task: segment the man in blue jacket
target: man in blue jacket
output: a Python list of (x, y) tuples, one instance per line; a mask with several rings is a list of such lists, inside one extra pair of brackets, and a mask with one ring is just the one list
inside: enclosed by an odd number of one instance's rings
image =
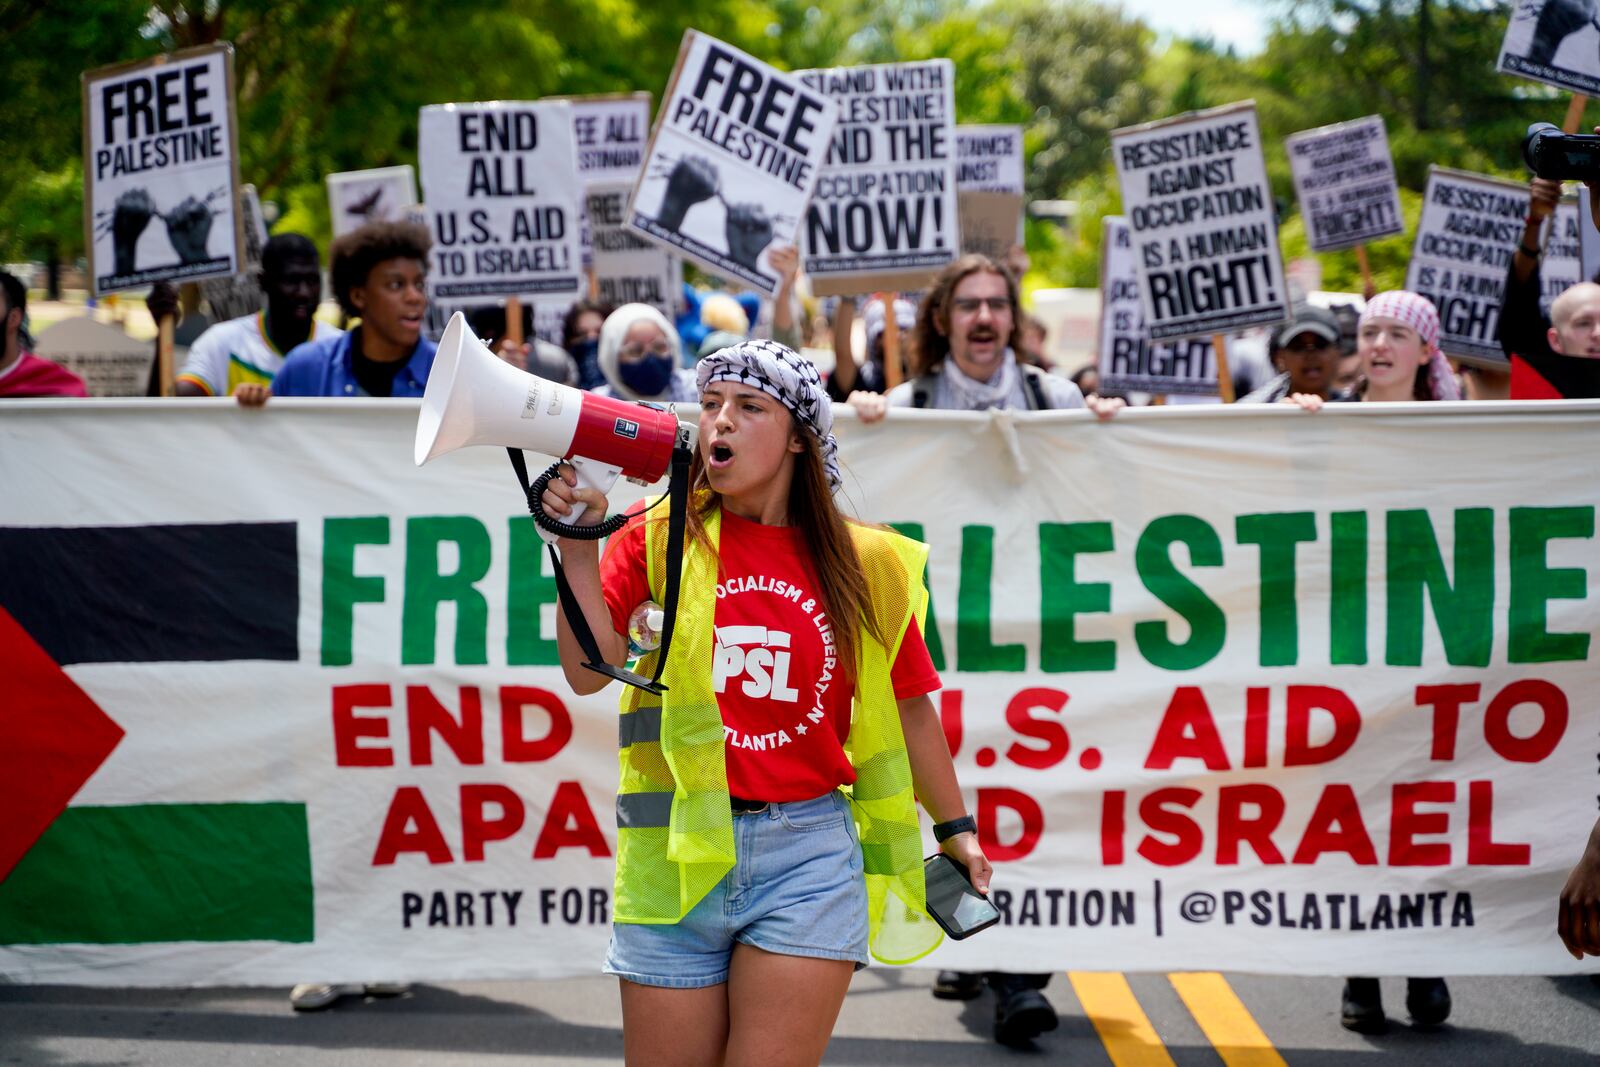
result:
[(270, 387), (274, 396), (325, 397), (422, 397), (437, 346), (421, 334), (427, 302), (425, 285), (430, 238), (423, 224), (403, 222), (383, 222), (366, 225), (339, 238), (332, 247), (330, 269), (335, 297), (346, 314), (361, 321), (348, 333), (299, 345), (290, 352)]

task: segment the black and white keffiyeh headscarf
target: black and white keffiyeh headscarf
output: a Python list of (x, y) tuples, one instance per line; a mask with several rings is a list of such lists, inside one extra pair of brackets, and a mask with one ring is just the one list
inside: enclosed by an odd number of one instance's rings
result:
[(703, 358), (697, 365), (697, 389), (703, 392), (711, 382), (730, 381), (760, 390), (781, 402), (818, 441), (830, 489), (836, 493), (843, 484), (837, 458), (837, 444), (832, 432), (832, 406), (815, 365), (809, 360), (783, 345), (764, 339), (751, 339)]

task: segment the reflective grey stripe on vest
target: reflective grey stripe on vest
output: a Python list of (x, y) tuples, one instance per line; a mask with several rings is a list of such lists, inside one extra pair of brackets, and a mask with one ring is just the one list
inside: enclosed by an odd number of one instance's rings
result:
[(641, 706), (635, 712), (624, 713), (619, 716), (619, 748), (626, 748), (637, 742), (659, 742), (661, 734), (662, 710), (660, 706)]
[(664, 828), (669, 826), (671, 809), (674, 793), (669, 791), (620, 794), (617, 798), (617, 827), (622, 828)]

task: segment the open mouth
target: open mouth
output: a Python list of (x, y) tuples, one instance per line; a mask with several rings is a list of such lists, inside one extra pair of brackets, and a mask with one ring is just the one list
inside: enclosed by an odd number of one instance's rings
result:
[(734, 457), (733, 450), (723, 443), (717, 443), (712, 445), (708, 453), (709, 466), (713, 469), (720, 470), (729, 467)]

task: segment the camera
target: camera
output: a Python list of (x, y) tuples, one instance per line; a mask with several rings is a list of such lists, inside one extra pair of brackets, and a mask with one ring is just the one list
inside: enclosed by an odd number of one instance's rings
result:
[(1543, 122), (1530, 125), (1522, 147), (1524, 159), (1531, 172), (1537, 177), (1550, 180), (1600, 181), (1600, 135), (1565, 133), (1553, 123)]

